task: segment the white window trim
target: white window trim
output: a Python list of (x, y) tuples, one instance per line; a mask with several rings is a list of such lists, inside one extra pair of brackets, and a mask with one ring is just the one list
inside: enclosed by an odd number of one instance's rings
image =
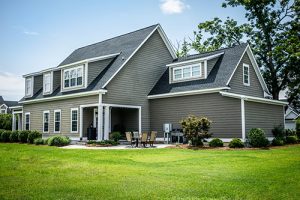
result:
[(30, 112), (26, 112), (25, 115), (25, 120), (24, 118), (25, 125), (24, 130), (26, 130), (26, 116), (29, 115), (29, 129), (27, 130), (31, 130), (31, 125)]
[[(32, 97), (33, 95), (33, 91), (34, 81), (34, 77), (27, 77), (25, 80), (25, 97)], [(26, 93), (27, 85), (27, 80), (30, 79), (31, 86), (30, 90), (30, 94), (28, 94)]]
[[(43, 112), (43, 133), (49, 133), (50, 125), (50, 111), (48, 110), (44, 111)], [(44, 126), (45, 122), (45, 120), (44, 122), (45, 118), (45, 114), (48, 113), (48, 131), (45, 131), (44, 127), (45, 128)]]
[[(180, 81), (185, 80), (189, 80), (197, 78), (200, 78), (202, 74), (202, 70), (201, 63), (197, 63), (197, 64), (188, 65), (179, 67), (176, 67), (172, 68), (173, 80), (172, 82)], [(196, 67), (194, 66), (199, 66), (200, 70), (200, 75), (196, 76), (192, 76), (192, 67)], [(190, 77), (188, 78), (184, 78), (183, 75), (183, 69), (186, 68), (190, 68)], [(182, 77), (178, 79), (175, 78), (175, 70), (179, 70), (177, 69), (181, 69), (181, 71)]]
[[(87, 75), (87, 70), (85, 70), (86, 66), (86, 64), (84, 63), (81, 65), (72, 67), (62, 70), (61, 71), (61, 83), (63, 90), (68, 91), (79, 89), (80, 89), (86, 86), (85, 83), (86, 83)], [(75, 69), (78, 70), (80, 67), (82, 70), (82, 84), (80, 85), (65, 87), (65, 82), (64, 75), (66, 71), (69, 71), (69, 75), (70, 73), (70, 71)], [(69, 80), (71, 80), (70, 78)], [(70, 85), (70, 82), (69, 83)]]
[[(243, 85), (248, 86), (250, 86), (250, 66), (247, 64), (243, 63), (243, 70), (242, 68), (243, 72)], [(247, 67), (248, 71), (248, 83), (245, 83), (245, 79), (244, 68)]]
[[(45, 73), (43, 75), (43, 93), (44, 95), (51, 94), (52, 94), (53, 90), (53, 71)], [(47, 75), (50, 74), (50, 91), (46, 92), (45, 89), (45, 76)]]
[[(73, 133), (78, 133), (78, 126), (79, 118), (78, 120), (79, 116), (78, 108), (71, 108), (70, 115), (70, 132)], [(77, 112), (77, 131), (72, 131), (72, 120), (73, 122), (72, 117), (72, 111), (73, 111), (76, 110)]]
[[(54, 123), (54, 127), (53, 132), (56, 133), (60, 133), (61, 131), (61, 110), (59, 109), (55, 110), (54, 111), (54, 118), (53, 116)], [(55, 118), (56, 115), (55, 115), (58, 111), (60, 114), (59, 127), (59, 131), (56, 131), (55, 128), (56, 119)]]

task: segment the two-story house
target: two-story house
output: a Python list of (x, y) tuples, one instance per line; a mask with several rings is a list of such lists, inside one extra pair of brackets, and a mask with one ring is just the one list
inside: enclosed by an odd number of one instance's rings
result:
[(77, 140), (87, 137), (87, 127), (93, 126), (97, 128), (97, 140), (108, 139), (110, 131), (137, 131), (141, 132), (155, 130), (163, 137), (163, 123), (172, 123), (174, 127), (179, 126), (179, 121), (190, 114), (206, 116), (213, 121), (211, 130), (215, 137), (229, 139), (235, 137), (244, 139), (248, 130), (254, 127), (262, 128), (271, 137), (271, 129), (275, 126), (284, 123), (284, 102), (268, 99), (269, 93), (249, 45), (244, 44), (211, 52), (189, 56), (182, 58), (177, 58), (171, 45), (161, 26), (158, 24), (77, 49), (60, 64), (56, 67), (24, 75), (25, 81), (25, 96), (20, 101), (23, 106), (13, 111), (22, 114), (23, 129), (41, 131), (44, 137), (57, 134), (65, 135)]

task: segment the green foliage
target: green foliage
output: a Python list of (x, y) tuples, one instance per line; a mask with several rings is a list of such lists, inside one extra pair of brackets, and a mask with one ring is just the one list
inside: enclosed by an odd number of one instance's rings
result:
[(277, 138), (281, 139), (285, 137), (285, 131), (283, 126), (281, 125), (277, 126), (276, 126), (272, 129), (272, 133), (275, 138)]
[(286, 143), (289, 144), (296, 144), (298, 140), (297, 136), (287, 136), (286, 139)]
[(1, 141), (4, 142), (9, 142), (10, 140), (11, 131), (9, 130), (6, 130), (2, 131), (0, 138), (1, 136)]
[(33, 142), (33, 144), (38, 145), (44, 145), (45, 143), (45, 142), (40, 136), (39, 138), (35, 138)]
[(31, 131), (25, 130), (21, 130), (23, 131), (19, 131), (18, 134), (19, 134), (18, 137), (19, 142), (23, 143), (27, 143), (28, 136), (30, 132)]
[(53, 136), (47, 139), (49, 140), (47, 141), (49, 146), (64, 146), (69, 145), (71, 141), (68, 137), (64, 136), (62, 136), (56, 135), (58, 136)]
[(216, 138), (212, 139), (209, 143), (209, 146), (212, 147), (223, 147), (224, 145), (222, 140), (218, 138)]
[(18, 131), (15, 130), (14, 132), (13, 130), (10, 136), (10, 142), (18, 142), (19, 140), (18, 139), (18, 135), (19, 135)]
[(40, 132), (36, 131), (30, 131), (30, 134), (29, 132), (27, 142), (31, 144), (33, 144), (34, 140), (34, 139), (39, 138), (43, 137), (42, 136), (42, 134)]
[(300, 116), (296, 121), (296, 133), (298, 138), (300, 138)]
[(191, 115), (181, 121), (180, 122), (181, 126), (182, 125), (184, 135), (190, 142), (191, 140), (192, 145), (199, 145), (203, 144), (203, 139), (208, 138), (210, 138), (212, 134), (208, 132), (210, 128), (212, 123), (208, 118), (204, 117), (197, 117), (193, 115)]
[(0, 129), (9, 130), (13, 129), (12, 128), (12, 114), (0, 114)]
[(275, 146), (283, 146), (284, 144), (284, 140), (279, 138), (274, 138), (272, 141), (272, 145)]
[(117, 142), (113, 140), (106, 140), (100, 141), (90, 140), (86, 142), (88, 143), (86, 144), (97, 146), (95, 145), (106, 146), (114, 146), (118, 145), (118, 142)]
[(231, 140), (229, 144), (229, 147), (232, 148), (243, 148), (244, 147), (244, 143), (238, 138), (235, 138)]
[(121, 138), (121, 133), (119, 132), (112, 132), (110, 135), (111, 139), (115, 141), (116, 142), (118, 142)]
[(182, 44), (179, 43), (181, 42), (177, 42), (177, 47), (175, 47), (177, 57), (185, 57), (187, 56), (190, 49), (190, 44), (187, 42), (185, 38), (184, 39)]
[(286, 129), (285, 132), (285, 136), (296, 136), (296, 131), (291, 129)]
[(265, 147), (269, 145), (269, 142), (265, 135), (264, 131), (262, 129), (258, 128), (254, 128), (252, 129), (251, 129), (247, 135), (247, 139), (249, 143), (252, 147)]

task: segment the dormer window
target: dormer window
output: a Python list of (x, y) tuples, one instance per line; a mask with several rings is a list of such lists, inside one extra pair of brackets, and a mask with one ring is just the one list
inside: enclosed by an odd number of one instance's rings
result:
[(52, 90), (52, 72), (48, 72), (50, 73), (45, 73), (43, 76), (43, 93), (46, 94), (51, 94)]
[(70, 88), (83, 86), (83, 65), (80, 66), (64, 70), (64, 77), (63, 75), (64, 81), (64, 87), (65, 89)]
[(176, 81), (188, 79), (192, 79), (201, 77), (201, 63), (197, 64), (191, 65), (188, 66), (176, 67), (173, 68), (173, 80)]
[(27, 78), (25, 80), (25, 96), (29, 97), (33, 95), (33, 78), (31, 77)]

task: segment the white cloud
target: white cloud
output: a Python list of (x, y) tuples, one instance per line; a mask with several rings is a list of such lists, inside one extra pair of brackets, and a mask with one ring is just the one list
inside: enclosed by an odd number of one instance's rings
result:
[(181, 13), (186, 9), (190, 8), (190, 6), (189, 5), (184, 3), (183, 0), (162, 0), (162, 2), (160, 6), (161, 11), (165, 14), (177, 14)]
[(38, 32), (30, 31), (23, 31), (24, 34), (29, 35), (36, 36), (34, 35), (39, 35), (39, 33)]
[(21, 75), (18, 75), (10, 73), (4, 72), (0, 72), (0, 96), (4, 96), (2, 97), (6, 100), (20, 100), (24, 94), (24, 81)]

